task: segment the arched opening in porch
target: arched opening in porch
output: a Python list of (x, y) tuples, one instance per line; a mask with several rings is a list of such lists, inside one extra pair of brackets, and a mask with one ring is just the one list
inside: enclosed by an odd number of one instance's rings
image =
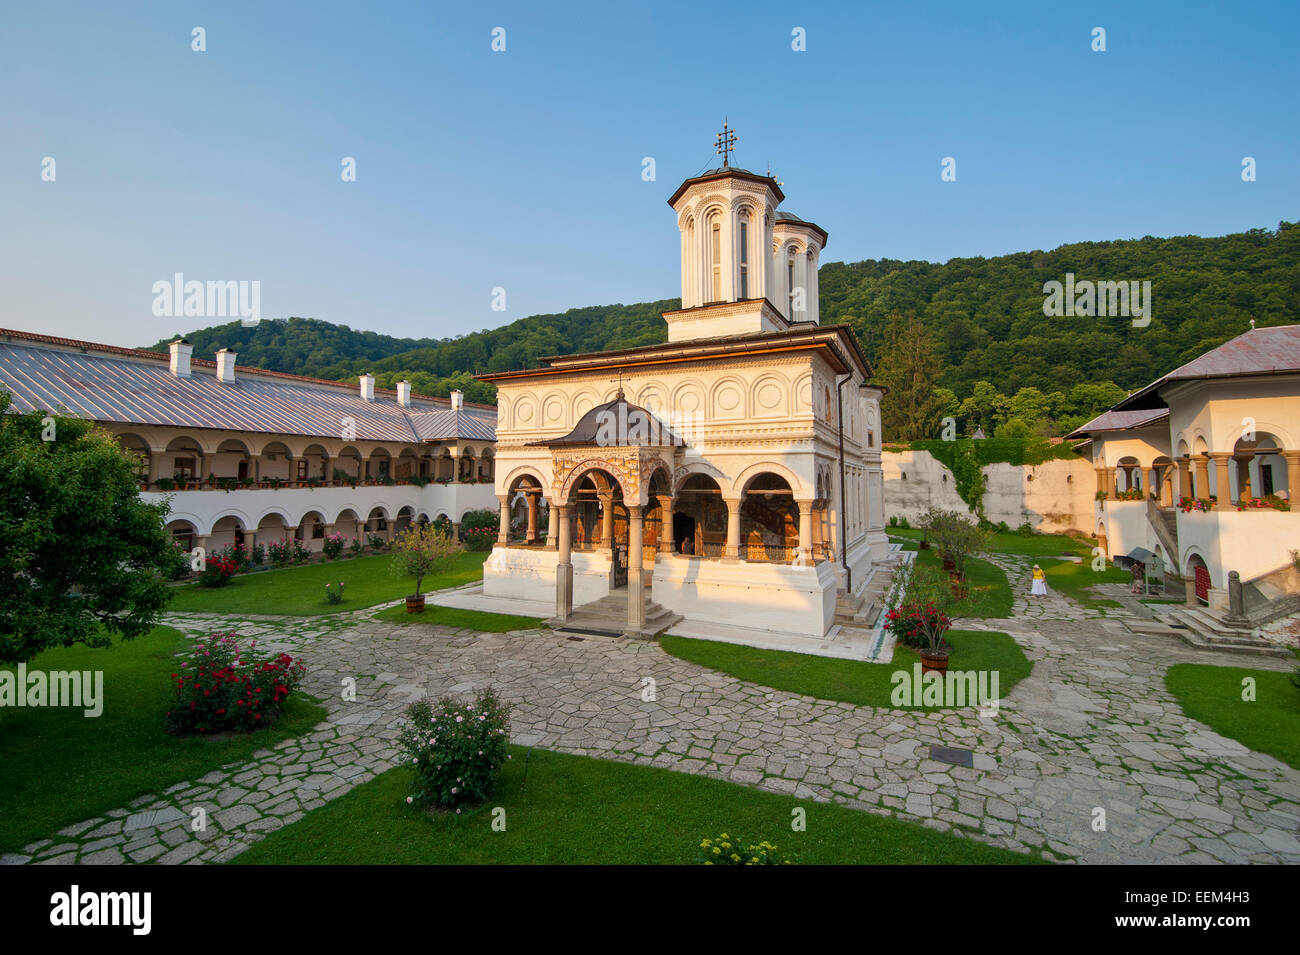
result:
[(164, 465), (170, 460), (170, 475), (161, 475), (168, 480), (174, 482), (179, 489), (197, 487), (204, 474), (204, 454), (197, 440), (188, 436), (178, 436), (170, 441), (166, 447)]
[(796, 559), (799, 544), (799, 510), (794, 500), (792, 487), (784, 477), (770, 472), (760, 472), (747, 482), (741, 494), (739, 555), (741, 559), (753, 561), (787, 562)]
[(721, 558), (726, 542), (728, 511), (720, 486), (711, 475), (696, 472), (683, 480), (674, 499), (671, 532), (673, 553), (713, 558)]
[(295, 468), (295, 477), (298, 482), (305, 482), (320, 483), (330, 480), (330, 461), (327, 450), (320, 444), (311, 444), (304, 451), (297, 461)]

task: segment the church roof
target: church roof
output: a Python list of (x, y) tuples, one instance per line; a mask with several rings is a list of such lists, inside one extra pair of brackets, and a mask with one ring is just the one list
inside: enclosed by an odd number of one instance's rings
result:
[(85, 419), (109, 423), (212, 429), (337, 438), (343, 416), (354, 419), (357, 440), (412, 442), (461, 438), (495, 441), (496, 409), (476, 406), (453, 409), (449, 400), (414, 396), (410, 407), (398, 405), (395, 392), (376, 389), (376, 401), (363, 401), (356, 385), (237, 366), (235, 382), (217, 381), (215, 361), (191, 358), (191, 377), (179, 378), (170, 373), (170, 355), (0, 328), (0, 388), (13, 395), (13, 411), (59, 411)]
[[(476, 375), (479, 380), (496, 381), (543, 376), (643, 364), (667, 364), (723, 357), (732, 357), (805, 348), (823, 348), (834, 358), (833, 363), (846, 372), (856, 362), (866, 379), (872, 378), (872, 369), (848, 324), (826, 326), (806, 323), (781, 331), (698, 339), (600, 352), (544, 357), (540, 359), (544, 367)], [(839, 346), (846, 341), (848, 346), (847, 355)]]
[(759, 174), (737, 167), (725, 166), (708, 170), (696, 176), (687, 179), (682, 183), (668, 200), (668, 205), (673, 206), (681, 196), (692, 186), (698, 183), (726, 178), (739, 178), (767, 185), (777, 197), (778, 203), (784, 200), (784, 194), (775, 180), (771, 176)]
[(828, 233), (817, 224), (802, 218), (788, 211), (777, 211), (774, 219), (778, 222), (788, 222), (809, 227), (814, 230), (821, 236), (823, 247), (828, 239)]
[(548, 447), (601, 446), (671, 446), (682, 443), (680, 438), (650, 412), (626, 401), (621, 390), (614, 400), (598, 406), (585, 413), (569, 434), (560, 438), (534, 442), (532, 446)]
[(1296, 373), (1300, 371), (1300, 324), (1253, 328), (1170, 372), (1117, 404), (1115, 410), (1165, 407), (1159, 392), (1166, 385), (1186, 380)]

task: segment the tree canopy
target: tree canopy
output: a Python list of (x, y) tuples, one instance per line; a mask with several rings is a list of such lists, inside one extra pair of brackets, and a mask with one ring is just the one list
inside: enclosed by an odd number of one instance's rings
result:
[(0, 391), (0, 541), (0, 663), (27, 661), (45, 648), (83, 643), (92, 646), (108, 646), (114, 633), (130, 638), (151, 629), (170, 596), (162, 575), (174, 563), (173, 545), (164, 530), (166, 504), (148, 504), (139, 498), (137, 464), (107, 433), (80, 419), (9, 413), (11, 396)]

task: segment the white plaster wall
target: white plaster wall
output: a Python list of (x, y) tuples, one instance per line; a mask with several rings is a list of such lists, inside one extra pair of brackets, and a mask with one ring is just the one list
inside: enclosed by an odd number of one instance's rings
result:
[(696, 620), (817, 637), (823, 636), (833, 623), (836, 601), (836, 576), (829, 563), (824, 562), (810, 568), (757, 562), (726, 562), (661, 554), (655, 564), (653, 582), (653, 601), (689, 620)]
[(1289, 551), (1300, 547), (1300, 510), (1285, 512), (1271, 510), (1242, 511), (1178, 512), (1179, 546), (1185, 556), (1195, 552), (1206, 562), (1214, 588), (1226, 588), (1228, 572), (1235, 570), (1245, 582), (1289, 563)]
[(1076, 532), (1091, 533), (1095, 503), (1096, 471), (1085, 458), (1077, 458), (1020, 466), (1001, 463), (985, 466), (986, 490), (984, 501), (986, 517), (992, 523), (1004, 522), (1013, 529), (1028, 521), (1036, 530), (1053, 533)]
[(968, 507), (956, 490), (955, 479), (947, 467), (937, 460), (927, 451), (908, 451), (899, 452), (885, 451), (880, 455), (883, 475), (883, 507), (886, 515), (904, 517), (913, 523), (927, 507), (931, 505), (968, 514)]
[[(485, 595), (517, 599), (537, 600), (552, 603), (556, 602), (558, 551), (540, 548), (515, 548), (496, 546), (484, 566), (483, 586)], [(611, 563), (608, 556), (597, 553), (571, 552), (574, 573), (573, 586), (573, 604), (574, 608), (609, 595)]]

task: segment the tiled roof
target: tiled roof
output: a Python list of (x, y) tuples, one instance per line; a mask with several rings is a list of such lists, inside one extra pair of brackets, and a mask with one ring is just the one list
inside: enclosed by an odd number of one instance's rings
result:
[(1074, 431), (1067, 438), (1083, 437), (1101, 432), (1126, 430), (1158, 424), (1168, 419), (1169, 411), (1164, 408), (1129, 411), (1108, 410)]
[(1153, 382), (1117, 404), (1116, 409), (1149, 408), (1162, 404), (1159, 394), (1161, 387), (1176, 381), (1210, 378), (1280, 374), (1300, 372), (1300, 324), (1254, 328), (1205, 353)]
[(475, 406), (454, 410), (446, 399), (413, 398), (410, 408), (401, 407), (393, 397), (378, 393), (374, 402), (363, 401), (357, 387), (238, 366), (234, 382), (226, 383), (216, 379), (215, 362), (193, 358), (189, 379), (171, 375), (168, 355), (0, 329), (0, 387), (12, 394), (15, 411), (61, 411), (82, 418), (111, 423), (201, 428), (340, 438), (346, 417), (354, 420), (357, 440), (412, 442), (456, 438), (495, 440), (495, 410)]

